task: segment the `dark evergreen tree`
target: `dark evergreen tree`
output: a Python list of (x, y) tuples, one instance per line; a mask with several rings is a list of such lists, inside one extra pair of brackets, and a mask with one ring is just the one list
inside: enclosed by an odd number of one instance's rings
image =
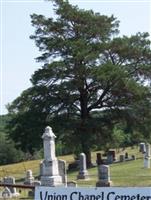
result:
[[(37, 146), (38, 137), (40, 139), (42, 128), (46, 124), (51, 125), (63, 141), (67, 143), (70, 148), (85, 152), (87, 156), (88, 165), (91, 161), (90, 153), (92, 145), (102, 139), (105, 141), (110, 139), (110, 135), (115, 123), (121, 118), (121, 113), (141, 101), (150, 99), (148, 86), (150, 81), (151, 67), (151, 59), (150, 42), (147, 33), (138, 33), (130, 37), (125, 36), (121, 37), (117, 37), (119, 23), (113, 15), (109, 17), (95, 13), (91, 10), (87, 11), (72, 5), (67, 1), (59, 0), (53, 1), (56, 18), (47, 18), (42, 15), (32, 14), (32, 24), (35, 28), (35, 33), (31, 37), (35, 42), (41, 52), (41, 56), (36, 60), (43, 63), (42, 68), (35, 71), (31, 79), (32, 87), (22, 93), (9, 107), (9, 111), (13, 114), (15, 122), (9, 124), (12, 137), (24, 147), (24, 141), (34, 137), (36, 142), (32, 146)], [(31, 116), (30, 120), (27, 115)]]

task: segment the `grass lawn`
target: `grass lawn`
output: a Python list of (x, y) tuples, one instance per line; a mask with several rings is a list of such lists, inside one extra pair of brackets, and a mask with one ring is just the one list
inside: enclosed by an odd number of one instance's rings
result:
[[(133, 161), (128, 161), (120, 163), (118, 163), (110, 165), (111, 179), (113, 186), (151, 186), (151, 169), (144, 169), (143, 164), (143, 155), (138, 151), (138, 147), (134, 147), (136, 148), (128, 148), (123, 151), (121, 151), (117, 153), (117, 157), (121, 154), (128, 152), (129, 155), (135, 155), (137, 159)], [(24, 178), (28, 169), (32, 169), (34, 177), (37, 177), (39, 174), (39, 168), (40, 160), (36, 160), (34, 161), (30, 161), (14, 164), (2, 166), (0, 166), (0, 177), (9, 176), (14, 176), (16, 180), (16, 182), (20, 183), (24, 181)], [(78, 186), (87, 187), (91, 187), (96, 185), (97, 179), (97, 167), (93, 167), (93, 168), (88, 169), (89, 173), (89, 180), (77, 180), (77, 177), (78, 171), (68, 172), (68, 181), (76, 181), (78, 185)], [(72, 155), (71, 155), (59, 157), (61, 159), (66, 160), (67, 164), (67, 165), (73, 161), (74, 160)], [(27, 191), (23, 190), (22, 191), (20, 200), (21, 199), (27, 199)], [(96, 156), (96, 152), (93, 152), (92, 155), (93, 162), (95, 162)]]

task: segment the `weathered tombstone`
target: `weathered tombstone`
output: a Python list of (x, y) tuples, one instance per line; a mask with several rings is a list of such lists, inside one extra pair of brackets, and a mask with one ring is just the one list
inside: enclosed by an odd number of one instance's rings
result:
[(133, 155), (131, 156), (132, 160), (136, 160), (136, 157), (137, 156)]
[(150, 157), (151, 156), (150, 153), (150, 144), (148, 142), (146, 145), (146, 155), (145, 153), (146, 157)]
[(26, 174), (26, 178), (25, 179), (24, 184), (28, 185), (32, 185), (34, 180), (34, 178), (32, 174), (32, 170), (27, 170)]
[(55, 139), (56, 137), (51, 128), (49, 126), (45, 128), (45, 131), (43, 135), (42, 136), (44, 148), (44, 160), (41, 162), (40, 167), (40, 177), (41, 185), (44, 186), (56, 186), (63, 185), (62, 178), (59, 173), (59, 170), (58, 161), (55, 154)]
[(107, 164), (112, 164), (113, 162), (113, 155), (111, 154), (107, 154)]
[[(4, 177), (3, 179), (3, 183), (6, 184), (14, 185), (15, 183), (15, 178), (13, 177)], [(10, 191), (13, 197), (14, 196), (19, 196), (19, 193), (17, 192), (15, 187), (13, 187), (9, 186), (8, 188)]]
[(112, 155), (113, 161), (116, 161), (116, 151), (114, 150), (109, 150), (108, 153), (110, 155)]
[(80, 166), (79, 175), (78, 173), (77, 179), (88, 179), (89, 177), (86, 165), (86, 157), (84, 153), (81, 153), (80, 155), (80, 159), (79, 166), (80, 164), (79, 168)]
[(128, 159), (128, 152), (126, 152), (125, 155), (125, 159)]
[(78, 160), (74, 161), (74, 162), (69, 164), (68, 167), (69, 172), (70, 171), (75, 170), (77, 170), (79, 165), (79, 160)]
[(12, 194), (9, 188), (8, 187), (4, 187), (6, 188), (2, 191), (2, 196), (4, 199), (8, 198), (12, 198)]
[(146, 153), (146, 147), (145, 143), (140, 143), (139, 146), (139, 151), (143, 153), (143, 154)]
[(77, 187), (77, 182), (75, 181), (71, 181), (67, 182), (67, 187)]
[(96, 161), (97, 165), (99, 165), (103, 164), (102, 155), (101, 153), (97, 153), (96, 155), (97, 159)]
[(58, 160), (59, 170), (59, 174), (62, 178), (62, 182), (66, 187), (67, 182), (67, 178), (66, 167), (66, 161), (58, 159), (60, 160)]
[[(34, 180), (31, 185), (36, 186), (34, 187), (39, 186), (41, 185), (41, 182), (36, 180)], [(33, 197), (35, 192), (35, 189), (31, 189), (33, 190), (28, 191), (28, 195), (29, 197)]]
[(107, 187), (111, 186), (110, 173), (110, 167), (107, 165), (102, 165), (98, 166), (98, 179), (99, 179), (97, 183), (96, 182), (96, 187)]
[(123, 154), (121, 154), (119, 158), (120, 162), (124, 162), (125, 160), (125, 155)]
[(144, 156), (144, 168), (150, 168), (150, 144), (147, 143), (146, 146), (146, 152)]
[(144, 156), (144, 168), (150, 168), (150, 159), (149, 158)]

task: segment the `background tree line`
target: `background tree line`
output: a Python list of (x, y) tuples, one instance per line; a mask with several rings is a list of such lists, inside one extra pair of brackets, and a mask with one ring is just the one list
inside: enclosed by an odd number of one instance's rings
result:
[(7, 124), (7, 128), (9, 136), (15, 143), (16, 147), (32, 154), (41, 148), (42, 143), (41, 138), (45, 126), (50, 125), (58, 136), (57, 139), (62, 149), (66, 149), (66, 153), (71, 152), (77, 154), (80, 152), (86, 153), (88, 165), (91, 165), (91, 149), (115, 147), (123, 145), (135, 144), (142, 140), (150, 140), (150, 99), (151, 55), (149, 33), (137, 33), (131, 36), (118, 36), (119, 30), (119, 22), (113, 15), (109, 17), (99, 13), (95, 13), (91, 10), (84, 10), (72, 5), (68, 1), (58, 0), (54, 0), (53, 3), (56, 18), (47, 18), (43, 15), (31, 14), (31, 20), (32, 24), (35, 28), (35, 33), (29, 37), (35, 41), (35, 43), (42, 55), (37, 58), (38, 62), (42, 63), (40, 68), (35, 71), (31, 78), (32, 86), (26, 90), (8, 106), (9, 115), (10, 119)]

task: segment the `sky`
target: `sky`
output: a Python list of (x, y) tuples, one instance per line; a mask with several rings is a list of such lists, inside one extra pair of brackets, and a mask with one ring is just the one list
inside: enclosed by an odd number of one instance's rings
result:
[[(28, 37), (34, 33), (34, 29), (31, 25), (31, 20), (30, 15), (34, 13), (38, 14), (42, 14), (48, 17), (53, 17), (54, 15), (52, 3), (47, 1), (41, 0), (0, 0), (0, 115), (7, 113), (6, 105), (11, 102), (21, 94), (21, 92), (31, 86), (30, 80), (31, 76), (42, 64), (36, 63), (35, 58), (39, 56), (40, 53), (33, 40)], [(138, 32), (151, 32), (151, 0), (69, 0), (70, 3), (77, 5), (81, 8), (86, 9), (91, 9), (104, 15), (110, 16), (113, 14), (120, 22), (120, 36), (125, 35), (129, 36)]]

